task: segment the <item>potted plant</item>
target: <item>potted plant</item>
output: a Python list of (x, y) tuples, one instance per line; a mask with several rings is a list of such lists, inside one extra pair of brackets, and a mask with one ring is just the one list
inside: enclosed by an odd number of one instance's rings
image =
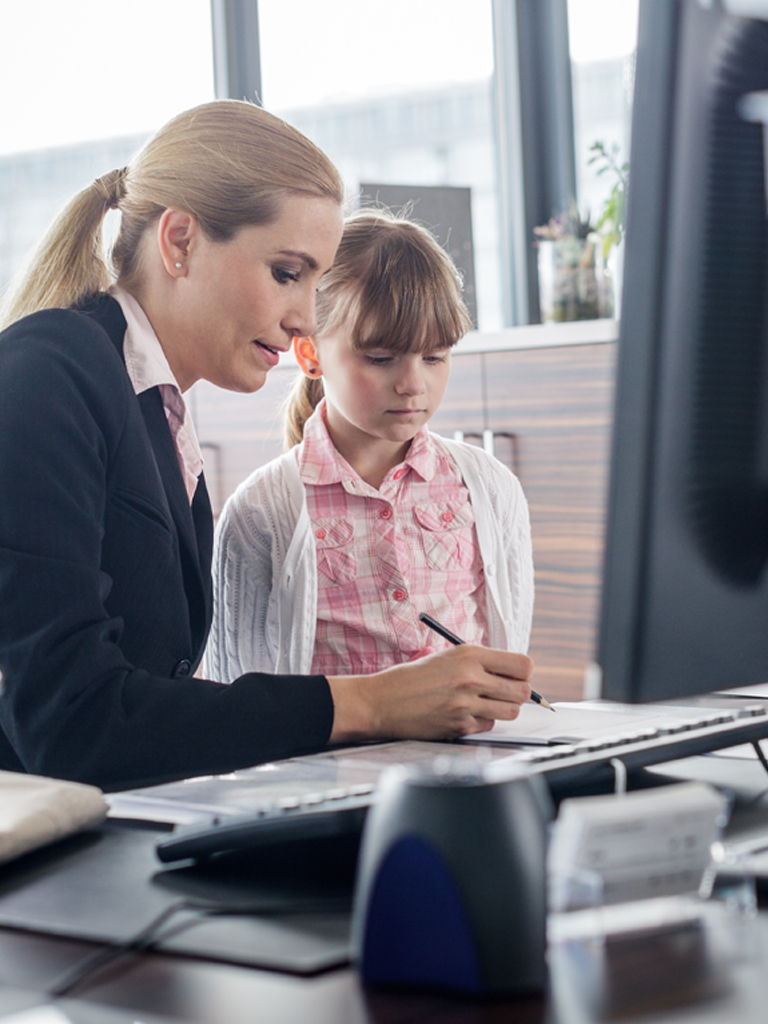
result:
[(616, 179), (594, 228), (602, 236), (603, 255), (606, 261), (614, 245), (618, 247), (623, 239), (625, 227), (625, 216), (629, 166), (628, 162), (618, 163), (619, 146), (615, 142), (609, 150), (603, 141), (595, 141), (589, 149), (593, 156), (588, 160), (589, 165), (597, 164), (596, 175), (599, 177), (611, 172)]
[(537, 238), (540, 309), (542, 323), (592, 319), (611, 316), (613, 311), (611, 283), (603, 257), (603, 247), (589, 216), (582, 218), (574, 202), (567, 211), (551, 218), (548, 223), (534, 229)]

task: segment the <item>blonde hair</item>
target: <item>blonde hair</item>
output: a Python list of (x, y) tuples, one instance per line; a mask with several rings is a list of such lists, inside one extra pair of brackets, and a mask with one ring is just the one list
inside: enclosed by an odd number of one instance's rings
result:
[[(141, 243), (149, 226), (170, 206), (193, 214), (210, 240), (227, 242), (244, 226), (271, 223), (279, 214), (280, 200), (287, 195), (304, 194), (343, 202), (344, 190), (340, 175), (325, 154), (295, 128), (251, 103), (235, 100), (219, 100), (190, 109), (168, 122), (135, 155), (127, 167), (102, 176), (75, 196), (54, 222), (5, 299), (0, 316), (1, 327), (39, 309), (76, 306), (93, 294), (104, 290), (117, 279), (128, 288), (139, 279)], [(120, 209), (120, 228), (108, 259), (102, 245), (102, 224), (108, 209)]]
[[(397, 352), (428, 352), (453, 346), (472, 328), (471, 320), (462, 298), (462, 282), (454, 263), (427, 228), (403, 216), (396, 216), (386, 209), (364, 209), (347, 219), (333, 265), (320, 281), (317, 297), (317, 339), (336, 330), (343, 324), (350, 332), (355, 350), (386, 349)], [(322, 380), (301, 374), (286, 401), (284, 412), (284, 448), (289, 449), (302, 441), (304, 425), (324, 395)]]

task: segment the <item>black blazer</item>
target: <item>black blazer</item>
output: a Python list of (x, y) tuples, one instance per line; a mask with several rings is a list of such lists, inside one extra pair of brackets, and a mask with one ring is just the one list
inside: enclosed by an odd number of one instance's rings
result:
[(79, 310), (46, 310), (21, 320), (0, 334), (0, 665), (6, 678), (0, 701), (0, 767), (88, 781), (112, 789), (198, 774), (214, 773), (322, 747), (330, 734), (334, 710), (324, 677), (280, 677), (251, 673), (228, 685), (191, 678), (201, 658), (210, 623), (212, 520), (205, 482), (201, 476), (191, 509), (158, 389), (135, 396), (123, 360), (122, 347), (126, 324), (119, 306), (111, 297), (101, 296)]

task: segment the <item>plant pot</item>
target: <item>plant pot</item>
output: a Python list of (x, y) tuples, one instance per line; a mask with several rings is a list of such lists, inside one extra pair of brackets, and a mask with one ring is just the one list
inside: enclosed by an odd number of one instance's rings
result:
[(541, 240), (537, 242), (540, 307), (541, 319), (543, 323), (594, 319), (612, 317), (614, 309), (613, 287), (610, 273), (602, 258), (601, 239), (596, 235), (591, 235), (584, 239), (569, 235), (555, 240)]

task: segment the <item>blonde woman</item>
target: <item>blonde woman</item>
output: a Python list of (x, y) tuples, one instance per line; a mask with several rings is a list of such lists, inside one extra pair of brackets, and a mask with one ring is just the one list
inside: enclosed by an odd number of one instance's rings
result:
[[(487, 728), (494, 718), (514, 718), (529, 695), (527, 657), (466, 647), (368, 677), (247, 673), (229, 685), (194, 677), (206, 641), (212, 614), (210, 570), (212, 523), (197, 439), (182, 396), (200, 378), (231, 390), (255, 392), (295, 336), (309, 336), (315, 330), (315, 291), (334, 258), (342, 227), (342, 184), (334, 167), (318, 149), (290, 126), (251, 104), (221, 100), (181, 114), (157, 133), (126, 167), (102, 177), (75, 197), (48, 233), (3, 308), (0, 344), (0, 653), (4, 684), (0, 710), (0, 768), (79, 779), (113, 789), (177, 777), (220, 772), (337, 743), (377, 737), (448, 737)], [(120, 210), (120, 227), (109, 261), (102, 252), (101, 225), (109, 209)]]
[(458, 275), (448, 255), (425, 227), (382, 211), (367, 209), (347, 220), (333, 266), (320, 283), (316, 337), (295, 340), (302, 371), (286, 409), (286, 455), (253, 472), (228, 501), (218, 525), (214, 557), (215, 615), (206, 657), (209, 670), (225, 681), (251, 670), (370, 674), (450, 646), (419, 620), (424, 612), (466, 641), (521, 652), (527, 651), (533, 606), (533, 570), (528, 507), (518, 480), (507, 468), (480, 449), (441, 438), (426, 428), (442, 399), (450, 373), (451, 349), (470, 327)]

